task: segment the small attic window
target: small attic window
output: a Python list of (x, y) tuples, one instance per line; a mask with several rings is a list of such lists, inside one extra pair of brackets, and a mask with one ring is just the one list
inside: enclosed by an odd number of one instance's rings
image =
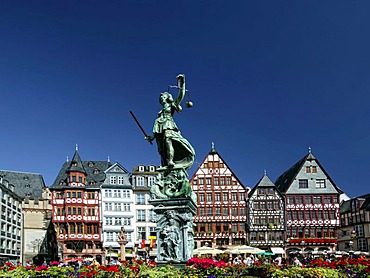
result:
[(77, 162), (73, 161), (72, 164), (73, 167), (77, 167)]
[(28, 176), (24, 176), (23, 178), (26, 182), (27, 180), (28, 182), (29, 178)]
[(30, 188), (30, 184), (26, 184), (25, 188), (26, 186), (26, 188)]
[(138, 167), (138, 171), (140, 172), (144, 172), (144, 165), (143, 167), (142, 165)]
[(93, 167), (95, 165), (94, 162), (90, 161), (88, 164), (89, 167)]
[(93, 172), (93, 174), (99, 174), (100, 170), (99, 172), (99, 169), (95, 168)]
[(32, 194), (28, 192), (27, 194), (26, 192), (26, 197), (30, 197), (31, 195)]
[(153, 166), (149, 166), (149, 170), (150, 172), (154, 172), (155, 171), (155, 167)]
[(64, 185), (65, 184), (64, 180), (60, 180), (59, 183), (59, 185)]

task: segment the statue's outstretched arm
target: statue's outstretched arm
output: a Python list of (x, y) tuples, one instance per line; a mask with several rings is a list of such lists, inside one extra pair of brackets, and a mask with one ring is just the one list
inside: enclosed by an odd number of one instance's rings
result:
[[(177, 76), (179, 92), (177, 98), (176, 97), (175, 103), (176, 107), (179, 107), (180, 104), (184, 98), (185, 94), (185, 76), (184, 74), (180, 74)], [(180, 112), (179, 110), (178, 112)]]

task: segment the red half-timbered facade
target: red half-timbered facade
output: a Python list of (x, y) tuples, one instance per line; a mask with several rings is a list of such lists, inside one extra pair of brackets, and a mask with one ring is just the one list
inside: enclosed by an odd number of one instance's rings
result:
[(105, 175), (104, 171), (112, 164), (108, 161), (81, 161), (77, 149), (71, 161), (66, 161), (62, 167), (54, 183), (51, 188), (53, 212), (52, 219), (57, 235), (60, 259), (69, 260), (67, 259), (90, 258), (96, 259), (99, 262), (104, 262), (104, 251), (102, 247), (102, 233), (100, 203), (100, 185), (105, 180)]
[(198, 215), (194, 218), (195, 228), (195, 242), (198, 247), (205, 245), (206, 243), (210, 246), (224, 247), (232, 245), (245, 244), (246, 236), (246, 231), (245, 227), (246, 219), (246, 198), (248, 191), (243, 185), (214, 148), (214, 146), (192, 177), (190, 181), (193, 191), (197, 194)]
[(287, 252), (295, 252), (314, 253), (335, 250), (338, 240), (337, 230), (340, 226), (340, 202), (339, 197), (342, 192), (336, 185), (313, 154), (309, 151), (308, 155), (299, 161), (277, 179), (275, 184), (280, 191), (285, 194), (286, 208), (286, 242)]

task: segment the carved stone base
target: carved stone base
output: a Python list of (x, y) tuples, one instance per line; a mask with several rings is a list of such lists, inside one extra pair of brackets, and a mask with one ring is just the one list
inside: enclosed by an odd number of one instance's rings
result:
[(156, 217), (157, 251), (158, 249), (157, 258), (157, 264), (166, 264), (170, 262), (175, 263), (182, 266), (191, 258), (194, 247), (193, 217), (196, 215), (197, 206), (189, 196), (184, 198), (158, 199), (148, 201), (154, 206), (154, 210)]

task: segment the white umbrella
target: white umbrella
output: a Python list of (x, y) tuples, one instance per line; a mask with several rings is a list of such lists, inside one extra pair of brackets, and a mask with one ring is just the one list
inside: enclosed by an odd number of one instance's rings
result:
[(217, 254), (224, 253), (224, 251), (222, 250), (210, 247), (203, 246), (203, 247), (198, 248), (193, 250), (193, 255), (197, 255), (210, 254)]

